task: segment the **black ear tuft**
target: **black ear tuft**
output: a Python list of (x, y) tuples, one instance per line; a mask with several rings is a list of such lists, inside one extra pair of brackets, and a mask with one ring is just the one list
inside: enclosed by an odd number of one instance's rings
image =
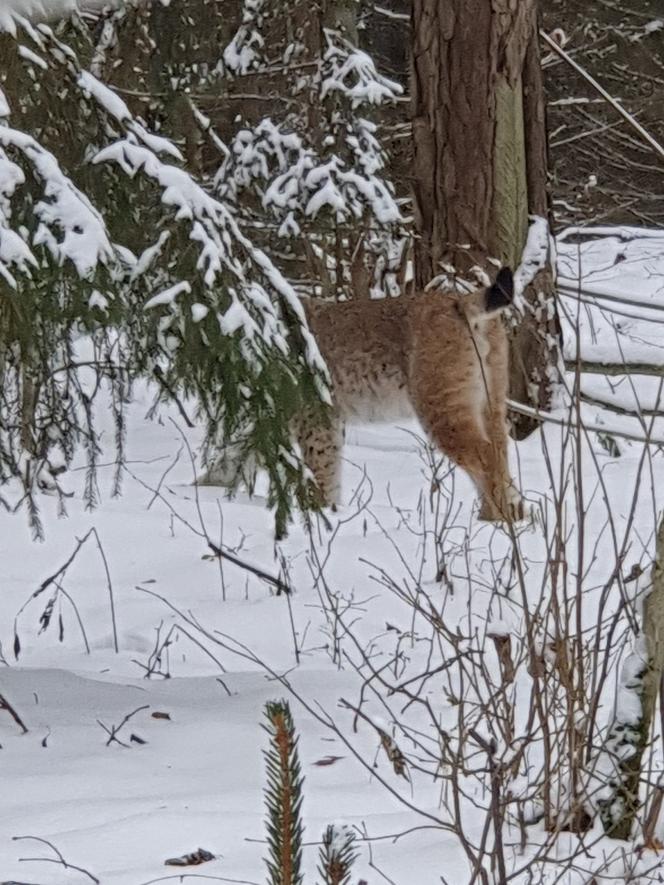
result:
[(503, 267), (499, 272), (493, 285), (486, 290), (486, 310), (489, 312), (497, 311), (508, 306), (512, 303), (514, 291), (512, 270), (508, 267)]

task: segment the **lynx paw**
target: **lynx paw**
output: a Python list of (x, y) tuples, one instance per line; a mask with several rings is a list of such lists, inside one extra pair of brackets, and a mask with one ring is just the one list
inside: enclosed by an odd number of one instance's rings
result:
[(499, 502), (488, 498), (483, 499), (479, 515), (479, 519), (484, 521), (499, 522), (506, 522), (510, 524), (523, 520), (527, 514), (525, 504), (519, 493), (514, 488), (510, 488)]

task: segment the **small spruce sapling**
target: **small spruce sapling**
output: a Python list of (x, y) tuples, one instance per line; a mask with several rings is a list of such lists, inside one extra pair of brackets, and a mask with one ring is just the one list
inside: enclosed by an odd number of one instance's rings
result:
[(265, 752), (267, 776), (266, 797), (269, 856), (266, 860), (270, 885), (300, 885), (303, 880), (301, 869), (303, 825), (301, 819), (302, 789), (303, 782), (297, 746), (298, 741), (288, 702), (282, 700), (267, 703), (265, 709), (267, 720), (266, 729), (270, 737), (269, 749)]

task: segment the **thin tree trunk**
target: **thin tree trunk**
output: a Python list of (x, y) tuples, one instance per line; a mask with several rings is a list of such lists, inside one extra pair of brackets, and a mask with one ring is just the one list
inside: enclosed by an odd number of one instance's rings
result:
[[(521, 320), (511, 335), (510, 368), (510, 395), (513, 400), (545, 410), (549, 405), (551, 388), (561, 370), (562, 334), (555, 303), (553, 268), (548, 266), (539, 272), (523, 294), (527, 307)], [(553, 226), (547, 186), (548, 152), (546, 106), (540, 56), (536, 9), (529, 20), (529, 31), (522, 75), (525, 166), (526, 170), (528, 214), (548, 218), (550, 230)], [(536, 419), (512, 415), (512, 432), (516, 439), (524, 438), (538, 425)]]
[(642, 635), (639, 639), (637, 649), (626, 659), (621, 676), (621, 690), (619, 697), (627, 692), (635, 693), (640, 703), (640, 717), (635, 723), (631, 709), (624, 711), (618, 706), (607, 744), (618, 759), (616, 776), (612, 795), (602, 803), (602, 819), (607, 834), (613, 838), (625, 840), (630, 839), (640, 805), (639, 790), (652, 721), (664, 676), (664, 517), (657, 531), (655, 560), (652, 572), (652, 587), (643, 604), (642, 623)]

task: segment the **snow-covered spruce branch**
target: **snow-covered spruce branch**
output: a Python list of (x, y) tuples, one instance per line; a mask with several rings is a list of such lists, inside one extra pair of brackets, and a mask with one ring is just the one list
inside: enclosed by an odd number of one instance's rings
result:
[[(295, 274), (317, 282), (312, 286), (303, 280), (302, 287), (328, 295), (362, 294), (371, 289), (375, 295), (396, 294), (400, 287), (396, 277), (403, 264), (406, 239), (402, 218), (392, 183), (385, 178), (385, 159), (376, 122), (367, 116), (372, 107), (395, 101), (402, 87), (379, 74), (370, 56), (353, 46), (339, 31), (325, 26), (319, 11), (318, 28), (320, 55), (306, 45), (290, 46), (284, 59), (284, 71), (308, 59), (312, 66), (293, 80), (289, 110), (280, 118), (265, 118), (242, 127), (236, 134), (214, 180), (218, 194), (235, 206), (241, 222), (263, 232), (271, 247), (291, 252)], [(266, 45), (262, 29), (268, 13), (261, 3), (246, 3), (244, 21), (224, 55), (228, 75), (246, 72), (250, 56), (255, 76), (259, 78), (267, 62), (247, 48)]]
[[(232, 244), (244, 252), (243, 257), (251, 262), (253, 270), (265, 276), (267, 282), (282, 299), (290, 312), (302, 325), (301, 332), (306, 345), (304, 353), (309, 366), (319, 379), (326, 379), (327, 371), (314, 339), (307, 327), (303, 309), (295, 291), (264, 253), (253, 246), (240, 230), (234, 218), (222, 203), (203, 190), (185, 170), (162, 162), (152, 151), (129, 140), (120, 140), (100, 151), (93, 159), (93, 163), (115, 162), (131, 178), (140, 173), (153, 180), (160, 187), (162, 203), (172, 209), (174, 220), (190, 225), (189, 239), (197, 245), (199, 254), (194, 266), (205, 289), (214, 293), (223, 273), (230, 273), (236, 287), (229, 287), (230, 304), (224, 313), (217, 316), (222, 332), (231, 335), (240, 329), (248, 351), (260, 356), (262, 345), (275, 348), (285, 355), (289, 352), (286, 340), (288, 332), (266, 287), (249, 279), (242, 258), (234, 254)], [(195, 294), (195, 281), (181, 280), (166, 289), (151, 296), (144, 306), (146, 310), (158, 307), (168, 307), (178, 312), (178, 296)], [(132, 275), (134, 280), (142, 275), (165, 242), (163, 236), (137, 264)], [(205, 304), (193, 303), (191, 309), (193, 322), (199, 322), (206, 317), (209, 309)], [(326, 388), (322, 382), (319, 387), (320, 396), (326, 397)], [(171, 328), (171, 323), (163, 323), (161, 331)], [(171, 346), (165, 335), (163, 341), (166, 347)]]
[(390, 186), (375, 174), (384, 164), (375, 135), (376, 126), (368, 120), (358, 119), (356, 130), (348, 133), (347, 142), (361, 168), (348, 167), (340, 157), (334, 154), (323, 161), (300, 135), (283, 124), (276, 124), (266, 117), (252, 130), (242, 129), (230, 145), (230, 155), (217, 172), (216, 187), (221, 196), (237, 204), (247, 189), (260, 187), (262, 208), (280, 223), (279, 235), (285, 237), (299, 235), (302, 226), (328, 211), (334, 224), (352, 224), (368, 212), (380, 226), (396, 225), (402, 217)]
[(61, 265), (68, 261), (72, 263), (79, 277), (86, 279), (100, 265), (113, 267), (119, 263), (102, 217), (86, 197), (63, 172), (55, 156), (28, 134), (7, 126), (0, 126), (0, 186), (5, 205), (0, 204), (0, 224), (3, 234), (0, 244), (0, 273), (13, 289), (18, 283), (10, 268), (30, 278), (33, 271), (41, 266), (28, 242), (9, 226), (11, 218), (11, 200), (20, 185), (26, 184), (26, 177), (21, 168), (10, 160), (7, 151), (13, 149), (22, 155), (41, 187), (43, 196), (34, 206), (33, 212), (37, 225), (32, 238), (32, 247), (44, 246), (55, 265)]
[[(35, 493), (37, 489), (59, 493), (62, 507), (65, 500), (57, 477), (71, 461), (77, 444), (84, 442), (91, 471), (86, 493), (92, 503), (96, 494), (93, 475), (97, 452), (89, 396), (102, 374), (113, 381), (116, 406), (124, 399), (125, 378), (118, 364), (117, 336), (107, 334), (99, 320), (119, 312), (118, 286), (125, 271), (124, 254), (113, 245), (102, 215), (58, 157), (25, 129), (30, 125), (30, 111), (46, 107), (56, 67), (45, 50), (49, 28), (38, 30), (24, 22), (23, 32), (13, 20), (13, 34), (0, 34), (7, 63), (16, 59), (19, 75), (4, 84), (7, 91), (0, 100), (0, 310), (3, 332), (0, 341), (0, 484), (6, 484), (12, 477), (18, 480), (16, 494), (12, 493), (12, 507), (25, 502), (35, 534), (41, 532)], [(75, 341), (84, 331), (89, 337), (89, 344), (97, 358), (97, 381), (90, 386), (90, 372), (83, 387), (80, 374), (59, 367), (73, 366)], [(115, 412), (118, 423), (117, 442), (121, 452), (123, 436), (119, 407)], [(71, 58), (58, 47), (62, 63), (69, 64)], [(11, 114), (15, 105), (21, 107), (21, 114)], [(21, 40), (31, 42), (35, 49), (28, 49)], [(20, 118), (21, 129), (12, 123)], [(107, 374), (101, 365), (111, 366)]]

